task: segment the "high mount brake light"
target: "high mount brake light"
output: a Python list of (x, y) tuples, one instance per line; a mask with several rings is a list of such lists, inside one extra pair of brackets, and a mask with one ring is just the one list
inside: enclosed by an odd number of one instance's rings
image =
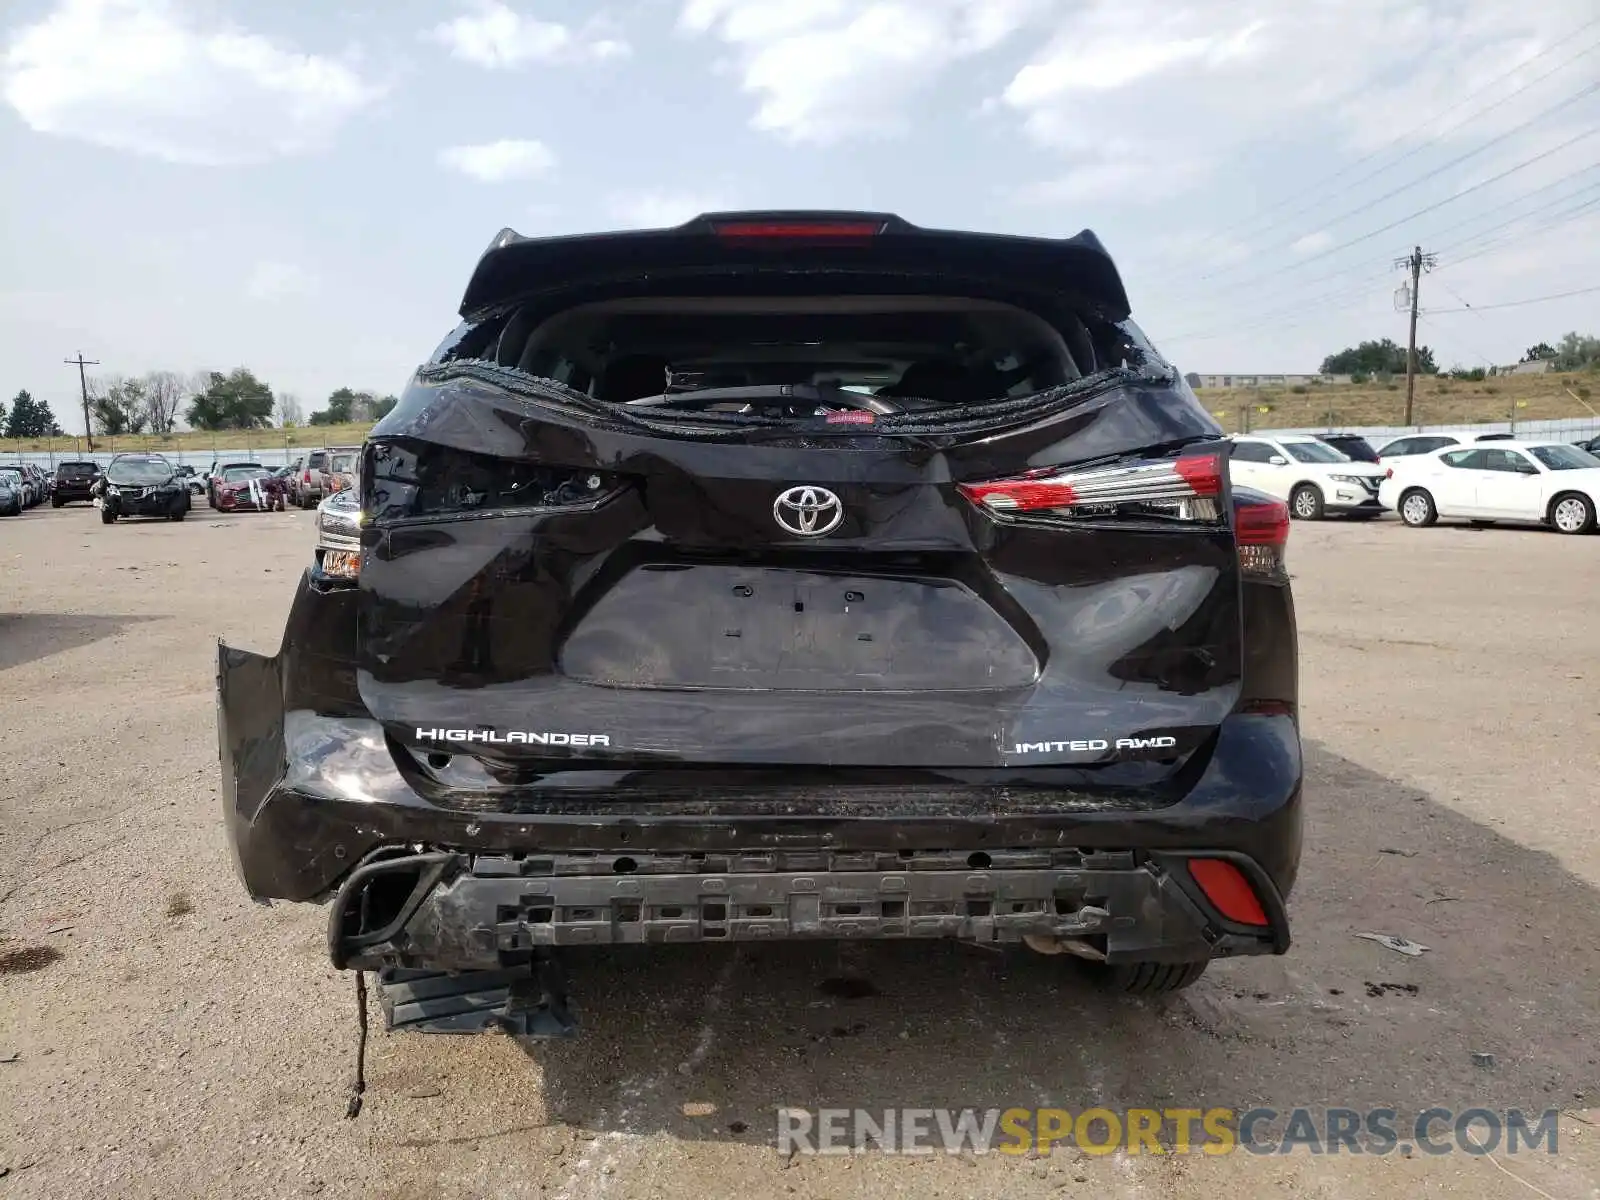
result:
[(785, 239), (822, 240), (871, 238), (882, 232), (882, 223), (873, 221), (807, 222), (777, 221), (740, 221), (719, 223), (713, 227), (717, 236), (728, 239)]
[(1219, 523), (1221, 514), (1215, 502), (1222, 490), (1222, 459), (1217, 452), (1168, 459), (1150, 460), (1063, 471), (1038, 471), (1010, 479), (957, 486), (965, 497), (997, 513), (1050, 513), (1061, 516), (1158, 515), (1193, 521)]

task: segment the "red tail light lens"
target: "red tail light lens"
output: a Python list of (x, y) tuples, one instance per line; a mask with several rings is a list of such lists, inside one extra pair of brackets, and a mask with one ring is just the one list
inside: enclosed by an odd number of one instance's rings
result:
[(1246, 577), (1281, 582), (1287, 578), (1285, 555), (1290, 526), (1288, 506), (1276, 499), (1263, 502), (1246, 503), (1234, 502), (1234, 527), (1241, 571)]
[(1268, 926), (1269, 922), (1259, 899), (1251, 885), (1240, 870), (1230, 862), (1217, 859), (1191, 859), (1188, 864), (1190, 873), (1213, 906), (1227, 919), (1239, 924), (1262, 927)]
[(1206, 523), (1220, 523), (1221, 515), (1217, 501), (1223, 488), (1221, 455), (1210, 452), (1168, 459), (1147, 459), (1066, 471), (1044, 470), (1009, 479), (957, 485), (963, 496), (997, 514), (1044, 514), (1064, 517), (1127, 516), (1154, 516)]
[(1290, 525), (1289, 513), (1286, 504), (1276, 501), (1264, 503), (1239, 504), (1235, 508), (1235, 525), (1237, 541), (1241, 545), (1253, 545), (1281, 547), (1286, 546)]
[(302, 482), (307, 484), (311, 482), (311, 474), (308, 468), (303, 473), (302, 478)]

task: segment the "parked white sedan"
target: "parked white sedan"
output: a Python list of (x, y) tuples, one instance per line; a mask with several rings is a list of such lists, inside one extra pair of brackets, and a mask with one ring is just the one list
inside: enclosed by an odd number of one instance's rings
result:
[(1356, 461), (1316, 437), (1298, 434), (1240, 435), (1233, 437), (1228, 470), (1233, 483), (1253, 488), (1286, 502), (1293, 517), (1304, 520), (1318, 519), (1331, 512), (1360, 517), (1375, 517), (1382, 513), (1377, 493), (1385, 472), (1375, 465)]
[(1560, 443), (1499, 441), (1488, 445), (1450, 447), (1393, 461), (1378, 492), (1383, 506), (1396, 509), (1407, 526), (1431, 526), (1440, 516), (1489, 523), (1501, 521), (1550, 525), (1562, 533), (1579, 534), (1593, 531), (1600, 506), (1600, 458), (1572, 445)]

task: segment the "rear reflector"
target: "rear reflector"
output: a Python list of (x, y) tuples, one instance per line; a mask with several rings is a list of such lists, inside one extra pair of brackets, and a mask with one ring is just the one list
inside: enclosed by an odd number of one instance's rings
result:
[(1190, 873), (1214, 907), (1227, 919), (1239, 924), (1266, 927), (1269, 923), (1258, 897), (1243, 873), (1229, 861), (1213, 859), (1191, 859), (1188, 864)]
[(718, 237), (746, 239), (793, 239), (826, 240), (841, 238), (871, 238), (882, 232), (882, 223), (874, 221), (827, 222), (740, 221), (715, 224), (714, 229)]
[(997, 513), (1048, 513), (1063, 516), (1148, 515), (1215, 523), (1221, 518), (1215, 499), (1222, 493), (1221, 457), (1215, 452), (1169, 459), (1143, 460), (1069, 471), (1044, 470), (1009, 479), (957, 486), (965, 497)]

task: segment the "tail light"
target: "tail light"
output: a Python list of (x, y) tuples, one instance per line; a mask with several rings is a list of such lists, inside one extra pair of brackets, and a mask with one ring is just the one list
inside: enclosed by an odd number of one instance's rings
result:
[(964, 496), (997, 514), (1085, 518), (1115, 516), (1146, 516), (1209, 524), (1221, 524), (1222, 460), (1219, 452), (1163, 459), (1139, 460), (1064, 471), (1049, 469), (1031, 472), (1014, 478), (957, 486)]
[(302, 482), (308, 485), (311, 481), (311, 473), (309, 469), (305, 469), (302, 475)]
[[(1220, 450), (1211, 449), (1164, 459), (1142, 459), (1069, 470), (1045, 469), (1006, 479), (957, 485), (963, 496), (999, 517), (1027, 520), (1030, 516), (1061, 519), (1146, 518), (1203, 526), (1223, 527), (1228, 521), (1222, 503), (1225, 461)], [(1253, 578), (1275, 580), (1286, 579), (1284, 555), (1290, 526), (1287, 505), (1265, 497), (1249, 500), (1233, 496), (1233, 522), (1242, 573)]]
[(1385, 472), (1385, 479), (1388, 480), (1393, 478), (1394, 474), (1393, 467), (1388, 467)]
[(1285, 555), (1290, 525), (1289, 512), (1286, 503), (1276, 500), (1244, 502), (1236, 499), (1234, 507), (1234, 526), (1241, 572), (1248, 577), (1280, 582), (1287, 577)]

